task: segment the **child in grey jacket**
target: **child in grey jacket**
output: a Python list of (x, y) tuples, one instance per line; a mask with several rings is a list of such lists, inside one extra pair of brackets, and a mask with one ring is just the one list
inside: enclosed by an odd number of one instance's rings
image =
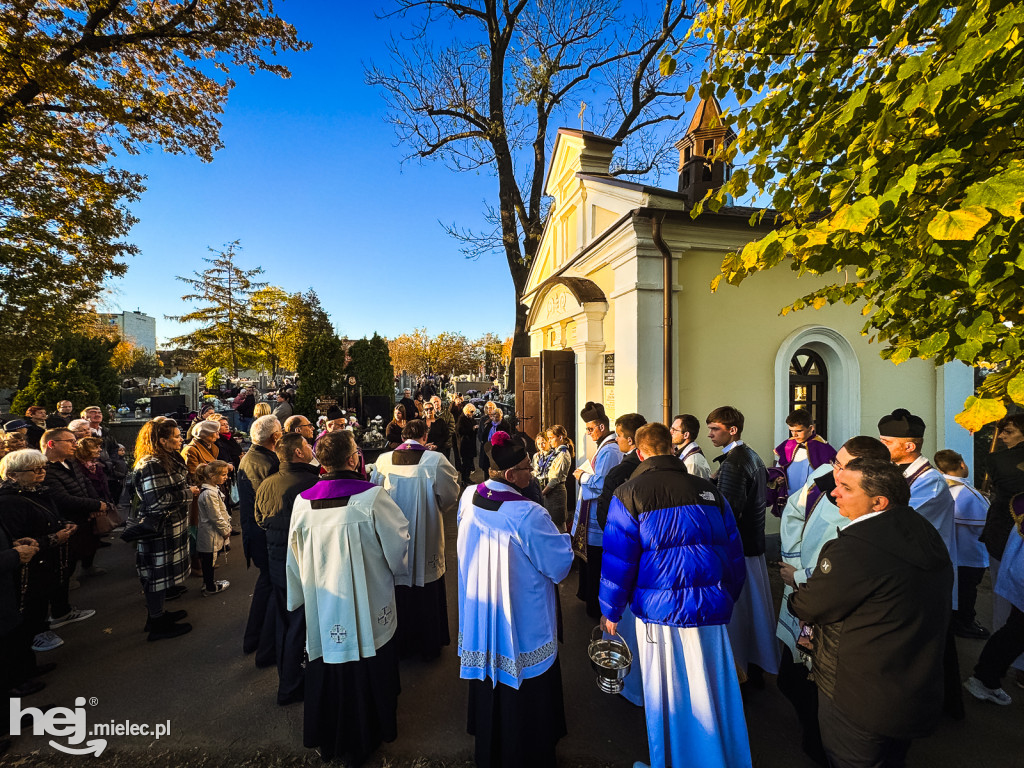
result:
[(199, 466), (196, 471), (196, 476), (201, 484), (201, 491), (198, 502), (198, 519), (197, 550), (202, 569), (203, 583), (201, 594), (205, 596), (223, 591), (231, 585), (228, 580), (214, 580), (214, 558), (217, 553), (227, 550), (231, 534), (231, 522), (220, 486), (226, 482), (230, 467), (227, 462), (216, 460)]

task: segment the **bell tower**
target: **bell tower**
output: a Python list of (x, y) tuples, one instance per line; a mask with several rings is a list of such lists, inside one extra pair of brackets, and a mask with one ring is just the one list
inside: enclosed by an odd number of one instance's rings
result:
[(699, 201), (711, 190), (720, 188), (731, 176), (731, 165), (721, 160), (711, 160), (712, 156), (736, 140), (736, 135), (731, 129), (721, 125), (718, 119), (723, 111), (715, 96), (700, 101), (685, 136), (674, 145), (680, 152), (678, 190), (691, 205)]

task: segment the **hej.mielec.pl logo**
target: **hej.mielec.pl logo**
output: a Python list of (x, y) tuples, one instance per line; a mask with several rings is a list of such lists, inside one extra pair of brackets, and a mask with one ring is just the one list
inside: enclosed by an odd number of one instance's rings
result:
[[(105, 736), (153, 736), (157, 739), (170, 734), (170, 721), (153, 725), (125, 721), (121, 722), (96, 723), (90, 728), (87, 722), (85, 697), (77, 697), (75, 701), (75, 708), (53, 707), (45, 711), (34, 707), (21, 708), (21, 698), (10, 699), (10, 714), (9, 731), (12, 736), (18, 736), (25, 730), (36, 736), (50, 736), (49, 744), (54, 748), (65, 753), (83, 755), (92, 753), (98, 758), (107, 746), (106, 738), (89, 738)], [(88, 701), (92, 707), (98, 703), (95, 698)], [(65, 743), (55, 740), (62, 739)]]

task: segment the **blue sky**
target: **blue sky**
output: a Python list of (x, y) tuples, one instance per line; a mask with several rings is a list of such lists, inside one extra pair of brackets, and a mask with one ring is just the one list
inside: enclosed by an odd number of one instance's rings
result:
[(111, 311), (139, 309), (157, 318), (157, 335), (161, 343), (182, 328), (163, 317), (187, 309), (180, 299), (188, 287), (174, 278), (203, 268), (208, 245), (217, 248), (238, 238), (242, 243), (241, 267), (264, 267), (264, 279), (291, 292), (315, 288), (340, 334), (358, 337), (376, 331), (391, 336), (423, 325), (433, 332), (452, 330), (475, 336), (485, 332), (510, 333), (513, 326), (513, 290), (502, 256), (467, 260), (437, 222), (479, 223), (483, 199), (491, 195), (496, 183), (486, 174), (454, 174), (438, 163), (400, 163), (406, 153), (384, 120), (385, 106), (380, 94), (363, 83), (363, 63), (383, 59), (390, 25), (373, 17), (373, 5), (292, 0), (278, 4), (278, 13), (297, 27), (301, 38), (313, 43), (313, 51), (281, 58), (293, 71), (288, 81), (263, 73), (251, 77), (240, 71), (222, 118), (224, 147), (211, 163), (155, 150), (148, 155), (117, 157), (118, 165), (148, 175), (147, 192), (133, 210), (140, 220), (130, 235), (142, 254), (130, 260), (127, 275), (112, 282)]
[[(146, 193), (133, 210), (140, 220), (129, 238), (141, 249), (123, 278), (113, 281), (108, 311), (141, 310), (156, 318), (159, 343), (186, 330), (163, 317), (191, 310), (180, 299), (188, 287), (174, 278), (204, 269), (208, 245), (218, 249), (237, 239), (243, 244), (238, 266), (264, 268), (263, 280), (292, 292), (315, 288), (340, 334), (358, 338), (376, 331), (389, 337), (424, 325), (430, 332), (457, 331), (474, 338), (485, 332), (510, 333), (514, 325), (513, 289), (502, 254), (468, 261), (438, 222), (481, 231), (485, 198), (496, 202), (496, 180), (487, 173), (451, 173), (441, 162), (401, 162), (410, 150), (398, 145), (380, 92), (364, 84), (364, 64), (387, 64), (386, 42), (403, 22), (376, 20), (374, 13), (386, 0), (357, 5), (329, 0), (288, 0), (275, 4), (279, 14), (297, 27), (301, 39), (312, 42), (312, 51), (279, 58), (293, 71), (290, 79), (240, 72), (221, 119), (223, 148), (208, 165), (190, 156), (164, 154), (158, 149), (141, 156), (120, 155), (114, 162), (148, 177)], [(572, 127), (579, 127), (573, 108)]]

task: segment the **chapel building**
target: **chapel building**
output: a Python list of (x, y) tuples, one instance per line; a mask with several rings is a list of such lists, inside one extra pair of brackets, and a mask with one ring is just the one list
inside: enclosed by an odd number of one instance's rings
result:
[[(586, 440), (579, 412), (587, 400), (603, 402), (610, 417), (636, 411), (655, 421), (678, 413), (693, 413), (701, 423), (713, 408), (730, 403), (746, 415), (744, 438), (770, 466), (773, 447), (789, 436), (785, 416), (799, 405), (811, 411), (821, 434), (837, 447), (856, 434), (877, 435), (877, 420), (901, 406), (926, 419), (925, 455), (932, 456), (937, 448), (952, 448), (970, 459), (973, 454), (971, 435), (952, 420), (973, 390), (973, 369), (958, 362), (940, 366), (916, 358), (897, 366), (879, 357), (880, 347), (862, 334), (861, 305), (839, 305), (780, 314), (780, 309), (820, 286), (844, 276), (800, 276), (781, 267), (748, 277), (739, 287), (723, 284), (715, 294), (709, 289), (725, 255), (770, 232), (771, 215), (753, 223), (757, 209), (732, 205), (691, 218), (692, 205), (729, 178), (730, 167), (711, 158), (717, 149), (736, 138), (717, 122), (722, 108), (714, 98), (700, 101), (686, 135), (679, 142), (678, 188), (666, 189), (618, 179), (609, 173), (617, 142), (583, 130), (559, 129), (546, 178), (544, 192), (554, 200), (524, 294), (533, 356), (516, 360), (517, 411), (524, 431), (533, 435), (540, 426), (562, 423), (569, 431), (581, 459), (595, 450)], [(710, 457), (718, 453), (702, 433), (699, 442)]]

